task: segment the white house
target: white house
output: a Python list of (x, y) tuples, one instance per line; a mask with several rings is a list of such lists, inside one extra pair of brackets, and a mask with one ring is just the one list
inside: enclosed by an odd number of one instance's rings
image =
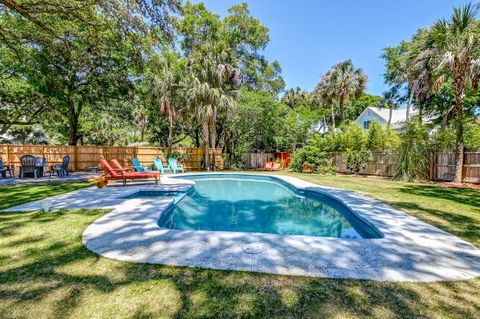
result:
[[(388, 124), (390, 110), (389, 109), (374, 107), (367, 107), (360, 115), (356, 120), (357, 123), (361, 125), (364, 129), (368, 129), (371, 122), (375, 119), (381, 124), (386, 125)], [(402, 125), (406, 120), (406, 109), (399, 109), (397, 110), (393, 110), (392, 113), (391, 126), (395, 129), (400, 129)], [(419, 114), (414, 110), (410, 110), (410, 116), (413, 117)]]

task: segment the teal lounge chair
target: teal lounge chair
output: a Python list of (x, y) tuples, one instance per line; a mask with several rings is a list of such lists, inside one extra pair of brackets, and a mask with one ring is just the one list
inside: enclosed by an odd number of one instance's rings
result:
[(133, 166), (135, 170), (135, 171), (140, 172), (148, 172), (152, 171), (151, 167), (142, 166), (137, 158), (133, 157), (131, 161)]
[(153, 162), (155, 169), (159, 171), (163, 174), (165, 174), (165, 171), (170, 171), (170, 169), (168, 165), (166, 166), (164, 166), (162, 160), (159, 158), (154, 158)]
[(183, 165), (177, 165), (177, 160), (174, 158), (169, 158), (168, 160), (168, 164), (170, 168), (171, 172), (172, 171), (175, 175), (177, 171), (182, 171), (180, 172), (184, 173), (184, 169)]

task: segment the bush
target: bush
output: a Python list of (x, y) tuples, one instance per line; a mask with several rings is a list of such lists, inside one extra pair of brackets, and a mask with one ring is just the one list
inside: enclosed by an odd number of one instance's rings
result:
[(394, 179), (411, 181), (418, 180), (426, 180), (429, 175), (429, 166), (431, 146), (429, 139), (428, 130), (426, 126), (416, 122), (410, 122), (405, 126), (405, 130), (402, 136), (402, 141), (399, 153), (399, 159), (395, 170)]
[(317, 168), (317, 173), (323, 175), (336, 175), (337, 173), (337, 167), (335, 166), (321, 166)]
[(325, 152), (314, 146), (309, 145), (297, 150), (293, 154), (291, 159), (290, 168), (294, 171), (298, 172), (302, 172), (304, 164), (308, 165), (313, 171), (318, 171), (322, 167), (329, 166), (329, 155)]
[(464, 126), (464, 143), (466, 148), (480, 148), (480, 120), (476, 120), (470, 121), (466, 121), (465, 125)]
[(357, 150), (365, 149), (368, 139), (367, 133), (358, 123), (354, 122), (347, 125), (341, 126), (341, 132), (336, 135), (336, 139), (337, 145), (339, 151), (344, 151), (348, 149)]
[(366, 149), (356, 150), (352, 149), (348, 149), (345, 153), (345, 158), (346, 156), (345, 163), (347, 168), (354, 173), (357, 174), (363, 169), (365, 169), (368, 163), (373, 160), (372, 152)]

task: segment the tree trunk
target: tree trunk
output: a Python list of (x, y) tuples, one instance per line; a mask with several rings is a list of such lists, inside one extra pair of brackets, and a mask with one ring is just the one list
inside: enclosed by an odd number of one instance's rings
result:
[(145, 130), (145, 125), (142, 125), (141, 132), (141, 141), (143, 144), (144, 140)]
[(194, 136), (195, 144), (197, 148), (200, 148), (201, 144), (200, 146), (200, 133), (198, 128), (197, 126), (194, 130)]
[(333, 103), (331, 107), (332, 113), (331, 111), (332, 125), (332, 133), (335, 134), (336, 127), (335, 118), (334, 106)]
[(323, 115), (323, 121), (324, 133), (327, 133), (328, 128), (327, 123), (326, 115), (324, 113)]
[(341, 122), (340, 124), (343, 124), (345, 121), (346, 116), (345, 115), (345, 108), (344, 104), (345, 100), (343, 96), (340, 96), (339, 101), (340, 116)]
[(168, 149), (170, 153), (172, 147), (173, 131), (173, 115), (171, 111), (168, 113), (169, 127), (167, 143)]
[(211, 149), (212, 157), (211, 161), (212, 171), (216, 171), (216, 120), (216, 108), (217, 107), (213, 106), (212, 114), (210, 120), (210, 137)]
[(204, 169), (207, 170), (209, 169), (209, 153), (208, 136), (209, 134), (208, 121), (203, 120), (202, 123), (202, 132), (204, 151)]
[(72, 100), (70, 99), (67, 100), (68, 112), (69, 132), (68, 145), (75, 146), (77, 145), (77, 142), (79, 138), (78, 133), (78, 122), (79, 112), (76, 112), (74, 104)]
[(414, 87), (410, 88), (410, 92), (409, 97), (407, 104), (406, 113), (406, 121), (408, 122), (410, 118), (410, 110), (414, 92), (413, 88)]
[(393, 112), (393, 106), (390, 106), (389, 109), (389, 115), (388, 124), (386, 125), (390, 126), (392, 118)]
[(463, 106), (464, 92), (466, 80), (465, 76), (459, 76), (454, 79), (455, 95), (456, 126), (456, 157), (454, 183), (462, 183), (463, 173), (464, 150), (463, 133)]

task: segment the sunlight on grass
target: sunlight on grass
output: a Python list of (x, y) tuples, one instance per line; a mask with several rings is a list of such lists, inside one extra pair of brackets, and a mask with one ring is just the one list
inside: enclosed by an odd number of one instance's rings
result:
[[(275, 275), (132, 263), (117, 261), (101, 257), (86, 249), (81, 242), (82, 233), (89, 224), (107, 212), (103, 210), (73, 210), (48, 213), (0, 213), (0, 312), (4, 318), (53, 318), (57, 317), (88, 318), (194, 318), (202, 317), (229, 318), (255, 317), (260, 318), (414, 318), (425, 317), (448, 318), (480, 318), (480, 279), (456, 282), (424, 283), (395, 283), (279, 276)], [(312, 175), (299, 176), (326, 185), (359, 191), (391, 203), (410, 203), (398, 208), (423, 218), (433, 217), (443, 222), (448, 229), (455, 229), (472, 242), (480, 242), (479, 233), (463, 233), (479, 226), (477, 199), (456, 200), (479, 192), (473, 190), (466, 195), (461, 190), (439, 189), (433, 186), (341, 177), (324, 177)], [(449, 219), (438, 212), (450, 214)], [(435, 195), (441, 203), (434, 202)]]
[(94, 185), (92, 183), (67, 183), (63, 184), (37, 185), (26, 185), (4, 186), (0, 186), (0, 210), (25, 203), (68, 192)]

